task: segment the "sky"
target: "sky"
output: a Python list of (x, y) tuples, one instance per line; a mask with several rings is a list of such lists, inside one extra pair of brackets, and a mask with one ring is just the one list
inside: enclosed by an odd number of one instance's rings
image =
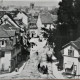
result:
[[(35, 2), (35, 5), (38, 6), (56, 6), (57, 8), (59, 1), (62, 1), (60, 0), (3, 0), (3, 3), (5, 5), (19, 5), (17, 6), (21, 5), (25, 5), (29, 6), (30, 2)], [(2, 0), (0, 0), (1, 2)]]
[(5, 1), (49, 1), (47, 2), (52, 1), (59, 2), (61, 0), (2, 0)]

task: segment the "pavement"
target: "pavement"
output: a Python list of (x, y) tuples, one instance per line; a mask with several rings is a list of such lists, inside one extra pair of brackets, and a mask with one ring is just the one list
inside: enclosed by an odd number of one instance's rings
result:
[(58, 63), (54, 62), (52, 64), (52, 68), (53, 74), (56, 78), (57, 79), (67, 79), (61, 74), (65, 71), (64, 70), (60, 71), (58, 71), (56, 64)]

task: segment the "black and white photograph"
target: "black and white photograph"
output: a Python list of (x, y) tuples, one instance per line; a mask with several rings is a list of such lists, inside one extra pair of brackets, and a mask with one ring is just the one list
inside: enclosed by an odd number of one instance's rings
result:
[(0, 0), (0, 79), (80, 79), (80, 0)]

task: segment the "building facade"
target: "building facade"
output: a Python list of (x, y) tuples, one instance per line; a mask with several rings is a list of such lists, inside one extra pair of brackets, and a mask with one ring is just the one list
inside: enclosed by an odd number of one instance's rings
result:
[(65, 45), (61, 51), (63, 55), (63, 66), (65, 70), (66, 73), (75, 74), (76, 75), (80, 75), (80, 59), (79, 61), (80, 57), (80, 38), (75, 41), (72, 41), (66, 45)]

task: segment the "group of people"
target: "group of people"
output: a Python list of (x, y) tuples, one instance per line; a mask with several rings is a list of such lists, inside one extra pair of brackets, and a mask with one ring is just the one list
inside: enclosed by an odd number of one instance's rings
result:
[(38, 65), (38, 71), (44, 74), (48, 74), (48, 69), (47, 65), (45, 66), (46, 65), (40, 66), (40, 62)]

